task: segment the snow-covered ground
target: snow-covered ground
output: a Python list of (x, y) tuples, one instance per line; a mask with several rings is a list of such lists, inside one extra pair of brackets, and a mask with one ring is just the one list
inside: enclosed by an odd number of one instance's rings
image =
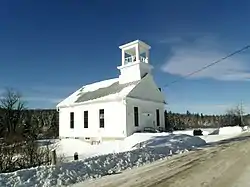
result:
[[(77, 152), (79, 156), (79, 159), (84, 159), (95, 156), (112, 153), (116, 153), (128, 151), (133, 149), (138, 148), (140, 142), (146, 141), (154, 137), (162, 136), (167, 137), (171, 133), (136, 133), (129, 137), (125, 138), (125, 140), (120, 140), (103, 142), (98, 145), (91, 145), (83, 140), (77, 139), (65, 139), (58, 141), (54, 144), (57, 150), (57, 154), (62, 156), (71, 161), (73, 160), (73, 155)], [(218, 129), (212, 128), (201, 129), (203, 132), (203, 136), (198, 136), (204, 140), (208, 143), (219, 141), (226, 139), (232, 138), (241, 134), (243, 129), (240, 127), (223, 127)], [(193, 128), (188, 130), (178, 131), (174, 131), (172, 134), (178, 135), (183, 134), (193, 136)]]
[(202, 139), (206, 141), (206, 143), (218, 142), (219, 141), (236, 137), (243, 133), (244, 132), (242, 128), (238, 126), (234, 126), (236, 127), (223, 127), (218, 129), (214, 129), (214, 131), (209, 133), (208, 135), (200, 136)]
[(128, 137), (123, 140), (119, 140), (102, 142), (101, 144), (97, 145), (91, 145), (91, 144), (79, 139), (63, 139), (54, 144), (55, 147), (57, 151), (57, 155), (62, 155), (68, 160), (73, 160), (73, 155), (77, 152), (79, 156), (80, 159), (84, 159), (95, 156), (112, 153), (116, 153), (128, 151), (138, 148), (138, 143), (143, 142), (155, 137), (168, 137), (169, 133), (136, 133), (131, 136)]
[[(70, 185), (91, 178), (95, 178), (139, 166), (161, 159), (167, 158), (174, 154), (178, 154), (203, 146), (207, 143), (237, 136), (242, 133), (237, 126), (223, 129), (219, 129), (207, 130), (205, 134), (215, 134), (196, 137), (189, 133), (193, 131), (180, 131), (172, 133), (136, 133), (131, 136), (124, 139), (124, 140), (104, 142), (98, 145), (92, 145), (78, 139), (71, 139), (57, 140), (53, 145), (56, 150), (58, 155), (63, 155), (67, 157), (67, 162), (54, 166), (43, 166), (27, 169), (17, 171), (12, 173), (0, 174), (0, 186), (26, 186), (24, 187), (35, 186), (42, 187), (53, 186)], [(73, 161), (73, 155), (76, 151), (79, 155), (80, 161)]]
[[(187, 134), (193, 136), (193, 130), (195, 129), (186, 129), (188, 130), (182, 130), (172, 132), (175, 134)], [(215, 131), (217, 129), (215, 128), (201, 128), (201, 129), (203, 133), (203, 135), (207, 135)]]
[[(237, 126), (233, 126), (235, 127), (229, 127), (213, 128), (201, 128), (202, 132), (203, 132), (203, 136), (198, 136), (202, 139), (206, 141), (206, 143), (218, 142), (219, 141), (232, 138), (238, 136), (242, 133), (249, 130), (247, 126), (243, 127), (244, 128)], [(187, 134), (192, 136), (193, 134), (193, 129), (188, 129), (190, 130), (176, 131), (172, 132), (175, 134)]]
[[(123, 143), (119, 142), (123, 146), (116, 148), (118, 149), (112, 148), (117, 151), (123, 150), (124, 152), (101, 155), (102, 153), (98, 156), (90, 157), (84, 160), (64, 163), (57, 166), (44, 166), (22, 170), (5, 174), (0, 174), (0, 186), (26, 186), (24, 187), (33, 186), (52, 186), (69, 185), (91, 178), (100, 177), (114, 172), (118, 172), (127, 169), (140, 166), (157, 160), (165, 158), (174, 154), (179, 154), (193, 149), (196, 147), (205, 145), (207, 143), (200, 138), (182, 134), (177, 135), (164, 133), (160, 134), (150, 134), (152, 133), (142, 134), (138, 133), (126, 138)], [(99, 151), (103, 150), (108, 151), (110, 144), (106, 142), (106, 144), (99, 145)], [(93, 156), (92, 153), (97, 153), (97, 148), (87, 154)], [(131, 151), (125, 151), (130, 147)], [(141, 148), (136, 148), (139, 144)], [(72, 149), (75, 145), (71, 144)]]

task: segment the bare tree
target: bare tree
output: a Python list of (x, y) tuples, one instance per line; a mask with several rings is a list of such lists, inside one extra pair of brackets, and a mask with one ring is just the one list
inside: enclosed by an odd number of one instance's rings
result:
[(22, 121), (23, 114), (25, 109), (25, 102), (22, 100), (21, 95), (19, 92), (14, 90), (15, 89), (7, 88), (0, 98), (0, 107), (2, 110), (2, 116), (0, 120), (0, 124), (1, 124), (3, 130), (7, 136), (12, 135), (10, 134), (15, 135), (19, 129), (17, 128), (21, 126), (20, 125)]
[[(13, 89), (7, 89), (1, 97), (0, 95), (0, 133), (4, 134), (3, 139), (0, 135), (0, 172), (10, 172), (26, 168), (49, 164), (51, 163), (51, 159), (50, 154), (52, 148), (49, 146), (50, 142), (46, 143), (44, 146), (43, 143), (38, 141), (40, 135), (44, 126), (53, 126), (54, 119), (52, 115), (48, 116), (49, 114), (48, 112), (42, 113), (41, 111), (37, 112), (34, 110), (29, 110), (25, 108), (26, 103), (22, 99), (21, 94)], [(54, 110), (52, 114), (58, 114)]]
[(228, 126), (234, 126), (238, 125), (243, 126), (244, 122), (243, 124), (242, 116), (243, 114), (242, 107), (238, 105), (235, 107), (227, 110), (226, 115), (226, 124), (228, 124)]

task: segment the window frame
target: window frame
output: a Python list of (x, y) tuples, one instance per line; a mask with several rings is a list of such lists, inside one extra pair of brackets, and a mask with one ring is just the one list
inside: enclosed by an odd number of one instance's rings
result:
[(75, 115), (74, 117), (74, 112), (70, 112), (70, 129), (74, 129), (74, 119)]
[(105, 128), (105, 113), (104, 109), (99, 109), (99, 128)]
[(159, 127), (160, 125), (160, 110), (158, 109), (156, 109), (156, 126)]
[(84, 111), (84, 128), (88, 128), (88, 111), (86, 111), (88, 110)]
[(139, 126), (139, 108), (138, 107), (134, 107), (134, 126), (137, 127)]

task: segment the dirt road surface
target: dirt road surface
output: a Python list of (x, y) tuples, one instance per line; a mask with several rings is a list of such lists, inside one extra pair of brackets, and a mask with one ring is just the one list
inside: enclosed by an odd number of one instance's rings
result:
[(103, 177), (99, 179), (86, 181), (80, 184), (74, 185), (74, 187), (149, 187), (250, 187), (250, 135), (246, 134), (242, 136), (234, 139), (219, 142), (219, 143), (210, 145), (203, 149), (172, 157), (172, 158), (155, 162), (141, 167), (126, 171), (121, 173)]

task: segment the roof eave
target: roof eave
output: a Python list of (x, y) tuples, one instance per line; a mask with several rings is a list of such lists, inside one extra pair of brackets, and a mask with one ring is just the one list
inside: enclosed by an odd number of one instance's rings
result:
[(76, 103), (75, 102), (67, 105), (63, 105), (59, 106), (58, 104), (58, 108), (62, 108), (73, 107), (78, 106), (91, 104), (96, 103), (102, 103), (115, 101), (119, 101), (123, 99), (123, 98), (118, 96), (116, 97), (104, 99), (98, 98), (100, 99), (91, 100), (82, 102)]
[(144, 42), (140, 40), (136, 40), (132, 41), (128, 43), (124, 44), (118, 47), (121, 49), (124, 49), (136, 44), (139, 44), (143, 46), (148, 49), (151, 49), (151, 46), (150, 46)]
[(141, 98), (130, 96), (128, 96), (125, 98), (137, 100), (150, 102), (155, 103), (159, 103), (166, 104), (166, 102), (165, 101), (161, 101), (146, 99)]

